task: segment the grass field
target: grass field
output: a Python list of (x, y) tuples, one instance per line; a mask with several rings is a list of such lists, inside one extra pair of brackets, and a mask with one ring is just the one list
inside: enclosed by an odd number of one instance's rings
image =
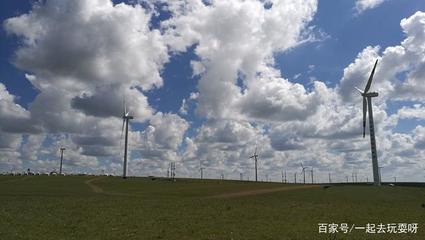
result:
[[(422, 205), (425, 201), (425, 188), (411, 187), (333, 186), (327, 189), (320, 186), (310, 186), (287, 184), (208, 180), (191, 180), (179, 179), (175, 182), (142, 178), (130, 178), (125, 180), (115, 177), (71, 176), (0, 176), (0, 239), (205, 239), (217, 240), (232, 239), (403, 239), (425, 239), (425, 209)], [(346, 234), (318, 234), (318, 223), (348, 223), (349, 225), (364, 226), (368, 223), (419, 223), (418, 234), (367, 234), (359, 230)]]

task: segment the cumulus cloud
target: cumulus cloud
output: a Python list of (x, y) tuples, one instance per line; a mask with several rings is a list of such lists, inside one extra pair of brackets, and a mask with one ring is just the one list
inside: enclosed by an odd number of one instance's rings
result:
[(375, 8), (382, 4), (382, 3), (387, 0), (356, 0), (355, 4), (355, 8), (358, 14), (359, 14), (366, 10)]
[(373, 65), (374, 59), (379, 59), (377, 70), (372, 87), (381, 94), (377, 101), (385, 101), (389, 99), (398, 100), (424, 101), (425, 91), (422, 81), (425, 70), (425, 60), (423, 57), (425, 53), (425, 46), (422, 44), (425, 39), (425, 13), (421, 12), (417, 12), (409, 17), (401, 20), (401, 28), (407, 37), (398, 45), (388, 47), (381, 52), (379, 46), (373, 47), (366, 47), (357, 57), (355, 61), (344, 70), (344, 76), (340, 84), (341, 95), (347, 100), (353, 99), (356, 93), (352, 90), (356, 83), (362, 88), (367, 80)]
[[(198, 86), (199, 96), (197, 110), (199, 114), (212, 118), (243, 118), (252, 116), (260, 118), (272, 119), (276, 116), (270, 116), (271, 111), (257, 112), (261, 108), (270, 103), (271, 99), (275, 97), (275, 106), (280, 102), (285, 102), (282, 94), (295, 90), (294, 94), (307, 95), (301, 86), (294, 86), (282, 78), (270, 83), (264, 80), (263, 95), (276, 95), (265, 101), (257, 103), (254, 109), (244, 117), (248, 103), (243, 103), (250, 97), (246, 96), (251, 88), (257, 86), (261, 78), (256, 78), (258, 74), (268, 75), (275, 70), (271, 66), (273, 62), (273, 53), (284, 51), (300, 44), (308, 31), (307, 25), (312, 19), (318, 6), (316, 1), (299, 2), (295, 1), (271, 1), (269, 7), (265, 7), (261, 1), (215, 1), (205, 5), (202, 1), (194, 1), (186, 5), (179, 1), (168, 3), (168, 8), (174, 17), (162, 23), (166, 41), (170, 47), (176, 51), (185, 51), (189, 46), (196, 45), (195, 52), (201, 61), (192, 61), (194, 73), (201, 76)], [(300, 107), (305, 96), (297, 96), (301, 98), (300, 102), (288, 107), (301, 111)], [(280, 91), (271, 90), (273, 85), (280, 85)], [(242, 80), (243, 86), (238, 85), (238, 79)], [(284, 110), (284, 107), (272, 110)], [(262, 95), (260, 101), (265, 98)]]
[(235, 103), (235, 109), (230, 109), (233, 114), (239, 110), (239, 114), (250, 119), (272, 121), (304, 120), (315, 112), (320, 103), (320, 99), (317, 95), (315, 89), (311, 92), (307, 92), (303, 85), (290, 82), (287, 80), (275, 75), (273, 70), (271, 74), (263, 71), (255, 80), (249, 83), (248, 87)]
[(18, 104), (15, 103), (15, 99), (16, 97), (9, 93), (4, 84), (0, 83), (0, 131), (4, 132), (15, 133), (19, 133), (26, 132), (35, 133), (40, 131), (30, 120), (31, 116), (30, 112), (25, 109)]
[(401, 119), (425, 119), (425, 109), (423, 105), (419, 104), (416, 104), (412, 107), (405, 107), (405, 106), (398, 110), (397, 116)]
[(168, 60), (167, 48), (162, 44), (160, 31), (149, 29), (149, 21), (152, 14), (138, 5), (114, 4), (109, 0), (86, 1), (82, 0), (67, 2), (53, 0), (40, 3), (36, 3), (30, 13), (5, 20), (4, 25), (8, 33), (17, 35), (24, 40), (24, 45), (15, 52), (15, 64), (20, 68), (35, 74), (39, 82), (36, 86), (42, 89), (52, 85), (70, 88), (77, 90), (107, 84), (126, 84), (130, 86), (137, 86), (146, 90), (156, 86), (162, 86), (162, 80), (159, 74), (162, 64)]

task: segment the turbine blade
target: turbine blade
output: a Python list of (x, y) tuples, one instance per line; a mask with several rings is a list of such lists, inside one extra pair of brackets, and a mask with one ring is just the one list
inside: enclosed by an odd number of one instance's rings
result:
[(255, 149), (254, 155), (258, 154), (257, 153), (257, 146)]
[(374, 65), (373, 69), (369, 78), (367, 84), (365, 88), (364, 93), (367, 93), (369, 91), (371, 84), (375, 71), (378, 61), (377, 59)]
[(125, 95), (123, 98), (123, 111), (122, 116), (124, 117), (126, 113), (126, 106)]
[(125, 119), (123, 118), (122, 128), (121, 135), (121, 140), (122, 138), (124, 129)]
[(353, 87), (362, 94), (363, 94), (363, 91), (356, 87)]
[(366, 122), (367, 106), (367, 100), (364, 96), (363, 98), (363, 138), (365, 138), (365, 134)]
[(124, 113), (127, 114), (127, 109), (125, 97), (124, 98)]

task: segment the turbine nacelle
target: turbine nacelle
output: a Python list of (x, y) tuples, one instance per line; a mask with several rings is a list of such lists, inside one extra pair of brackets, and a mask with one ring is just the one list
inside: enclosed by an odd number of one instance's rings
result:
[(362, 94), (362, 96), (367, 97), (378, 97), (379, 93), (378, 95), (378, 92), (369, 92), (365, 94)]

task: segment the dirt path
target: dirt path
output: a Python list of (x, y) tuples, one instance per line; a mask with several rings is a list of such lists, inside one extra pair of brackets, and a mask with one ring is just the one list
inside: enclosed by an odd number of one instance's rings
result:
[(136, 195), (120, 193), (107, 191), (104, 191), (104, 189), (100, 187), (99, 186), (94, 184), (94, 182), (100, 180), (104, 178), (102, 177), (94, 177), (96, 178), (89, 179), (85, 181), (85, 183), (92, 191), (92, 192), (100, 194), (116, 196), (126, 196), (126, 197), (130, 196), (134, 196)]
[(270, 193), (286, 191), (290, 191), (294, 190), (305, 189), (317, 188), (322, 187), (319, 185), (309, 185), (305, 186), (287, 187), (264, 189), (252, 190), (236, 192), (220, 194), (218, 195), (211, 196), (208, 198), (232, 198), (243, 197), (248, 196), (265, 194)]
[(104, 190), (100, 187), (96, 185), (93, 183), (94, 181), (102, 179), (101, 177), (99, 178), (93, 178), (85, 181), (85, 184), (87, 184), (91, 190), (95, 193), (104, 193)]

